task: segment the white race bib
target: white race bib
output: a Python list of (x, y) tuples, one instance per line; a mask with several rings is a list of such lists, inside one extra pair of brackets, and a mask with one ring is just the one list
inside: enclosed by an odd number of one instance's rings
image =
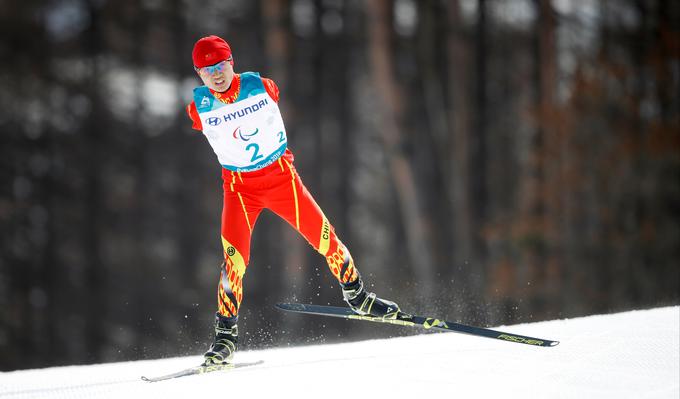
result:
[[(241, 90), (248, 90), (239, 94), (237, 101), (231, 104), (222, 103), (214, 97), (206, 87), (197, 88), (194, 92), (194, 98), (203, 128), (203, 132), (215, 152), (220, 163), (224, 168), (239, 172), (246, 172), (260, 169), (273, 163), (286, 151), (287, 141), (285, 127), (277, 104), (266, 92), (259, 76), (255, 74), (241, 74), (242, 81)], [(257, 79), (259, 86), (252, 80)]]

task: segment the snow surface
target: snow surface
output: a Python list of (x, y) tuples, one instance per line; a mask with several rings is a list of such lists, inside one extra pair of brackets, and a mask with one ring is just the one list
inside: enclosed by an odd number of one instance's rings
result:
[(81, 366), (60, 367), (0, 373), (0, 398), (196, 398), (200, 397), (243, 398), (279, 397), (288, 398), (364, 398), (372, 394), (376, 398), (434, 397), (443, 398), (463, 397), (542, 398), (680, 398), (680, 306), (520, 325), (497, 328), (504, 331), (562, 341), (560, 345), (551, 348), (537, 347), (453, 333), (442, 333), (341, 344), (309, 346), (239, 352), (235, 359), (237, 363), (264, 360), (261, 365), (155, 383), (141, 382), (140, 375), (153, 376), (173, 372), (200, 363), (201, 356)]

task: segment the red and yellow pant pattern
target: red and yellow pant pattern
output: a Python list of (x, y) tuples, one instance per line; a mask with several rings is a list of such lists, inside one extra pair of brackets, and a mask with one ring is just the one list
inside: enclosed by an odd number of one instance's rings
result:
[(358, 276), (350, 253), (336, 235), (334, 229), (302, 182), (294, 166), (292, 153), (287, 152), (272, 165), (253, 172), (239, 173), (223, 169), (222, 174), (224, 185), (224, 199), (221, 234), (225, 260), (225, 265), (222, 270), (218, 290), (218, 310), (220, 314), (229, 317), (237, 316), (243, 296), (242, 280), (249, 262), (251, 236), (259, 215), (264, 208), (269, 209), (292, 225), (319, 253), (325, 257), (331, 272), (342, 283), (354, 281)]

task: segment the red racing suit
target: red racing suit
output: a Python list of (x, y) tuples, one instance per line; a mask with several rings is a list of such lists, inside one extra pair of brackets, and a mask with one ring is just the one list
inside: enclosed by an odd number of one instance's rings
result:
[(254, 73), (247, 72), (242, 74), (235, 74), (229, 89), (222, 94), (202, 86), (194, 90), (194, 100), (186, 109), (195, 129), (202, 131), (215, 151), (221, 164), (224, 196), (221, 227), (221, 233), (225, 262), (218, 286), (218, 310), (220, 314), (229, 317), (237, 316), (243, 296), (243, 278), (249, 263), (251, 236), (260, 212), (266, 207), (285, 220), (303, 236), (326, 259), (329, 269), (340, 283), (354, 282), (358, 276), (352, 257), (335, 233), (334, 229), (303, 183), (294, 166), (294, 157), (287, 145), (283, 123), (278, 110), (279, 90), (275, 83)]

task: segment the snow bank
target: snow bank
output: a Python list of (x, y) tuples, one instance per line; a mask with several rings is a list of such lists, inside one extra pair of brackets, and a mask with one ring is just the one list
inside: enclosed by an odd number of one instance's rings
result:
[(154, 376), (176, 371), (200, 363), (201, 356), (168, 359), (28, 370), (0, 373), (0, 398), (186, 398), (209, 397), (232, 398), (290, 397), (299, 398), (362, 398), (375, 394), (376, 398), (429, 397), (578, 398), (680, 398), (680, 306), (649, 310), (519, 325), (497, 328), (510, 332), (559, 340), (561, 345), (551, 348), (535, 347), (452, 333), (443, 333), (333, 345), (323, 345), (240, 352), (235, 359), (237, 363), (264, 360), (261, 365), (155, 383), (141, 382), (140, 375)]

